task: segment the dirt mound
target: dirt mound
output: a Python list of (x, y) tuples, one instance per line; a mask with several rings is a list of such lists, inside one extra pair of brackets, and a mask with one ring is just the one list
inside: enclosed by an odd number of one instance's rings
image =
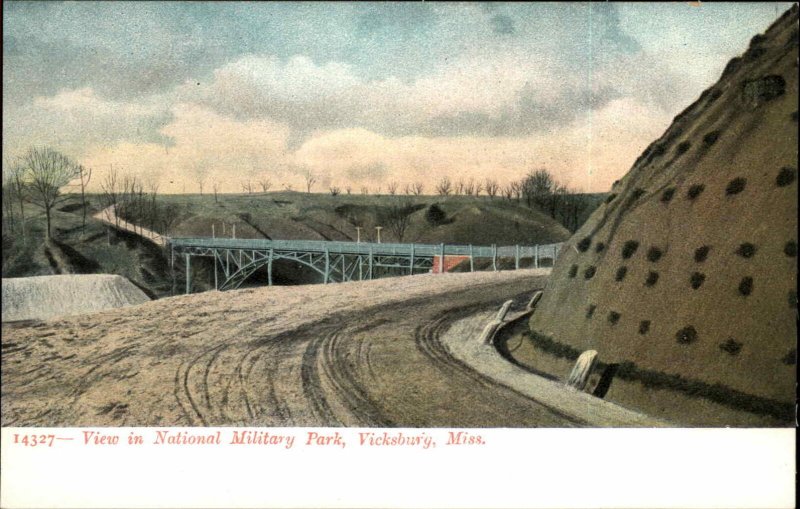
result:
[(95, 275), (61, 275), (2, 279), (2, 322), (37, 319), (42, 320), (59, 316), (72, 315), (139, 304), (150, 300), (145, 293), (125, 278), (115, 275), (99, 274)]
[[(750, 50), (727, 66), (719, 81), (676, 118), (664, 135), (644, 151), (627, 175), (615, 185), (609, 198), (565, 246), (530, 326), (539, 350), (578, 352), (594, 348), (617, 375), (661, 394), (662, 390), (792, 422), (796, 364), (797, 200), (798, 17), (796, 4), (763, 34), (752, 39)], [(642, 398), (632, 402), (620, 384), (612, 384), (606, 397), (664, 415), (664, 406)], [(722, 424), (713, 405), (692, 411), (694, 423)]]

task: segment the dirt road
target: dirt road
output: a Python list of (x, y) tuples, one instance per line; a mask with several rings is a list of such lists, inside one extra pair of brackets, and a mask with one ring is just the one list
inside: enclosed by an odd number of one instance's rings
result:
[(2, 425), (151, 426), (157, 425), (490, 427), (569, 426), (575, 422), (487, 378), (453, 358), (439, 340), (440, 333), (459, 317), (516, 296), (522, 306), (532, 291), (544, 285), (543, 270), (525, 270), (512, 272), (413, 276), (360, 283), (298, 287), (276, 287), (225, 293), (213, 292), (158, 301), (133, 308), (110, 311), (57, 322), (45, 322), (18, 328), (3, 327)]

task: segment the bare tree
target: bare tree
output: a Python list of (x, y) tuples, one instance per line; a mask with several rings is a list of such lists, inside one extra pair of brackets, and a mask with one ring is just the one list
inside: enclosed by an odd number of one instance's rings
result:
[(330, 186), (329, 189), (331, 196), (337, 196), (340, 194), (341, 190), (339, 187), (335, 186)]
[(60, 189), (77, 177), (77, 165), (67, 156), (51, 148), (39, 148), (33, 147), (22, 158), (22, 163), (31, 192), (31, 201), (45, 210), (47, 228), (46, 233), (47, 239), (51, 239), (51, 215), (53, 207), (59, 202), (62, 197)]
[(438, 195), (443, 196), (447, 196), (451, 194), (452, 188), (452, 183), (449, 177), (446, 176), (441, 178), (439, 182), (436, 185), (436, 191)]
[(492, 199), (497, 195), (499, 188), (497, 181), (492, 179), (487, 178), (484, 185), (487, 195)]
[(203, 194), (205, 180), (204, 178), (198, 178), (198, 180), (199, 192), (202, 197)]
[(82, 216), (82, 232), (85, 232), (87, 209), (87, 205), (85, 193), (86, 188), (91, 180), (92, 172), (91, 168), (86, 168), (82, 165), (78, 165), (78, 177), (81, 190)]
[(392, 181), (387, 184), (388, 193), (392, 196), (396, 195), (398, 184), (396, 181)]
[(7, 212), (10, 222), (9, 228), (14, 228), (14, 206), (18, 204), (20, 219), (19, 223), (21, 235), (24, 244), (26, 239), (25, 224), (25, 216), (24, 203), (28, 192), (25, 180), (25, 168), (18, 164), (15, 164), (3, 172), (3, 206)]
[(259, 184), (261, 188), (262, 192), (266, 194), (271, 187), (272, 184), (270, 179), (269, 179), (265, 177), (261, 177), (263, 178), (259, 179)]
[(307, 171), (304, 176), (306, 185), (306, 192), (310, 194), (313, 186), (317, 181), (317, 179), (313, 173), (314, 172), (308, 171)]
[(390, 232), (394, 235), (398, 242), (402, 242), (406, 231), (410, 223), (410, 217), (414, 210), (413, 205), (409, 199), (404, 199), (401, 201), (399, 200), (392, 205), (387, 212), (382, 215), (379, 219), (382, 224), (386, 224)]
[(283, 186), (285, 191), (292, 191), (293, 189), (293, 187), (291, 183), (284, 183)]
[(247, 179), (249, 180), (243, 181), (241, 182), (242, 190), (248, 194), (252, 194), (253, 189), (253, 185), (251, 180)]
[(361, 194), (363, 195), (367, 195), (369, 194), (369, 190), (367, 186), (362, 186), (361, 189)]
[(417, 181), (419, 182), (415, 182), (412, 186), (412, 190), (413, 194), (418, 196), (422, 194), (424, 190), (424, 184), (425, 183)]
[[(118, 174), (112, 164), (108, 173), (101, 184), (101, 188), (103, 193), (103, 200), (106, 208), (113, 208), (114, 212), (114, 220), (116, 225), (119, 226), (119, 217), (116, 212), (118, 197)], [(111, 244), (111, 228), (107, 226), (107, 241), (110, 246)]]
[(467, 182), (463, 183), (461, 183), (463, 192), (463, 194), (469, 196), (473, 194), (475, 190), (475, 182), (473, 178), (470, 178)]
[(459, 195), (463, 194), (465, 186), (465, 184), (463, 180), (459, 179), (455, 184), (454, 189), (454, 195)]
[(474, 197), (475, 196), (479, 196), (484, 189), (484, 184), (481, 182), (477, 182), (475, 185)]
[(349, 195), (350, 195), (352, 191), (352, 187), (350, 186), (348, 186), (344, 189), (346, 189), (346, 193)]
[(212, 183), (212, 189), (214, 197), (215, 203), (218, 203), (218, 194), (220, 190), (220, 184), (217, 180), (213, 180)]

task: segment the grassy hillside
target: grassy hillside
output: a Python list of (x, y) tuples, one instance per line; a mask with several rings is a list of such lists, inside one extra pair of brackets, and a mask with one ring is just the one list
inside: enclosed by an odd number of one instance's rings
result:
[[(293, 192), (230, 195), (164, 195), (157, 199), (176, 215), (169, 232), (171, 236), (216, 236), (244, 238), (331, 240), (356, 240), (359, 226), (362, 241), (376, 241), (376, 226), (382, 226), (381, 241), (388, 242), (444, 243), (485, 245), (540, 244), (564, 241), (569, 237), (569, 231), (545, 214), (528, 208), (519, 202), (487, 197), (391, 196), (313, 194)], [(107, 273), (124, 275), (152, 296), (168, 295), (172, 287), (167, 254), (152, 244), (133, 235), (111, 229), (89, 217), (84, 231), (81, 227), (82, 210), (77, 196), (69, 196), (53, 214), (54, 238), (51, 242), (44, 242), (44, 216), (42, 210), (30, 204), (25, 205), (26, 226), (24, 240), (18, 224), (13, 231), (4, 224), (3, 243), (3, 278), (66, 273)], [(276, 284), (319, 283), (317, 274), (296, 263), (281, 260), (273, 267)], [(196, 272), (195, 288), (200, 291), (211, 287), (213, 271), (209, 260), (198, 259), (194, 268)], [(102, 209), (100, 196), (91, 195), (89, 215)], [(255, 273), (249, 283), (259, 284), (263, 274)]]

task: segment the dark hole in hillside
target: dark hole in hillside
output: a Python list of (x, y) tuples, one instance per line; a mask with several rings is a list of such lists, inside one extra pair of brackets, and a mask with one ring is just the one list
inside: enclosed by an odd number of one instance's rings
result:
[(619, 321), (621, 314), (615, 311), (611, 311), (608, 315), (608, 320), (612, 325), (616, 324)]
[(753, 257), (756, 251), (756, 247), (751, 243), (742, 243), (736, 251), (736, 254), (744, 258), (749, 258)]
[(720, 134), (720, 130), (716, 130), (708, 133), (703, 137), (703, 142), (705, 146), (709, 147), (713, 145), (718, 139)]
[(727, 340), (719, 345), (719, 348), (723, 351), (731, 355), (736, 355), (740, 352), (742, 347), (742, 343), (737, 341), (732, 338), (728, 338)]
[(788, 186), (795, 180), (796, 176), (796, 169), (788, 167), (783, 167), (780, 171), (776, 178), (776, 185), (780, 187)]
[(615, 276), (615, 281), (621, 281), (625, 278), (627, 271), (627, 267), (625, 266), (620, 266), (617, 270)]
[(681, 155), (688, 151), (691, 147), (691, 143), (688, 141), (684, 141), (677, 146), (676, 151), (677, 155)]
[(650, 320), (642, 320), (644, 321), (640, 321), (638, 332), (640, 335), (644, 335), (648, 333), (650, 328), (651, 322)]
[(657, 272), (651, 271), (650, 271), (645, 282), (646, 287), (651, 287), (655, 285), (657, 282), (659, 278), (659, 274)]
[(697, 332), (693, 326), (690, 325), (676, 332), (676, 339), (679, 344), (689, 344), (695, 342), (697, 339)]
[(616, 198), (616, 193), (611, 193), (613, 194), (608, 195), (605, 200), (605, 203), (608, 204)]
[(699, 263), (704, 262), (707, 258), (710, 250), (710, 246), (701, 246), (695, 250), (694, 256), (694, 260)]
[(697, 272), (694, 272), (691, 277), (690, 279), (691, 283), (691, 287), (694, 289), (698, 289), (703, 283), (705, 279), (705, 275), (701, 273)]
[(586, 317), (587, 318), (592, 318), (593, 315), (596, 309), (596, 305), (592, 304), (587, 308)]
[(690, 200), (694, 200), (695, 199), (704, 191), (705, 187), (703, 184), (695, 184), (690, 187), (688, 191), (687, 195)]
[(568, 274), (568, 275), (570, 278), (574, 278), (577, 274), (578, 270), (578, 265), (574, 264), (570, 267)]
[(593, 392), (593, 396), (603, 399), (610, 388), (612, 382), (619, 367), (619, 364), (614, 363), (607, 366), (603, 372), (598, 383)]
[(596, 271), (596, 267), (591, 265), (585, 269), (584, 274), (584, 278), (588, 280), (589, 279), (590, 279), (595, 275)]
[(726, 188), (726, 195), (734, 195), (739, 193), (743, 191), (745, 187), (746, 183), (746, 179), (742, 178), (737, 178), (730, 181)]
[(577, 245), (577, 249), (581, 252), (586, 252), (589, 248), (591, 244), (591, 237), (585, 237), (579, 241)]
[(595, 251), (598, 253), (602, 252), (605, 248), (605, 244), (602, 242), (600, 242), (596, 244)]
[(739, 293), (744, 296), (748, 296), (752, 293), (753, 285), (753, 281), (752, 277), (746, 277), (741, 280), (738, 289)]
[(792, 240), (787, 242), (784, 247), (784, 254), (789, 257), (796, 257), (797, 255), (797, 242)]
[(622, 254), (623, 259), (628, 259), (635, 253), (640, 243), (634, 240), (629, 240), (623, 245)]
[(649, 249), (647, 255), (647, 259), (651, 262), (656, 262), (660, 260), (663, 255), (663, 253), (661, 249), (657, 247), (654, 246)]
[(74, 204), (69, 204), (62, 207), (59, 210), (63, 212), (71, 212), (82, 209), (83, 206), (82, 203), (72, 203)]
[(662, 194), (660, 200), (661, 202), (666, 203), (670, 202), (674, 196), (675, 192), (675, 188), (667, 188)]
[(781, 360), (782, 363), (786, 365), (794, 365), (796, 364), (797, 354), (797, 349), (795, 348), (789, 351)]

